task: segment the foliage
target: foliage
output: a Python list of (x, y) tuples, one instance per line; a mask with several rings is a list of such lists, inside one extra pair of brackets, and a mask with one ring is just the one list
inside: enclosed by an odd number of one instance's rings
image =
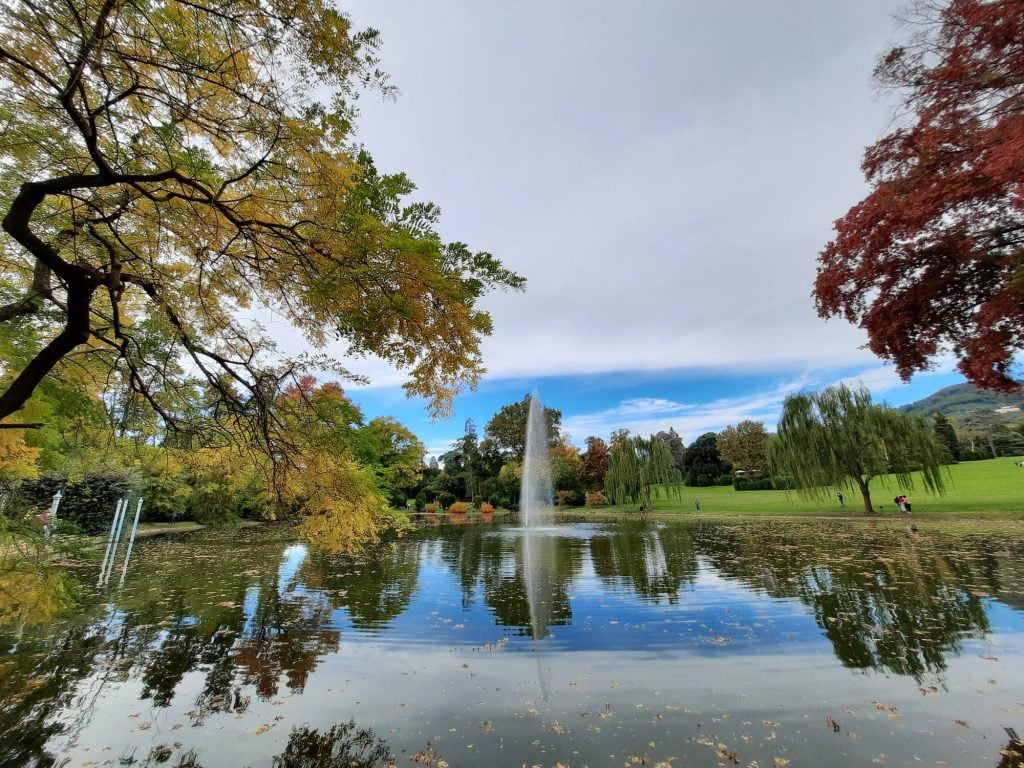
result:
[(750, 474), (764, 474), (768, 469), (768, 458), (767, 454), (768, 434), (763, 422), (743, 420), (736, 426), (729, 425), (717, 435), (717, 446), (722, 459), (733, 466), (734, 470), (741, 470)]
[(480, 512), (483, 514), (489, 514), (495, 512), (495, 506), (489, 502), (484, 502), (480, 507)]
[(700, 487), (716, 485), (721, 476), (729, 472), (731, 468), (729, 464), (722, 460), (718, 450), (716, 434), (711, 432), (700, 435), (686, 450), (684, 456), (685, 480), (686, 485)]
[[(495, 448), (503, 457), (521, 461), (525, 452), (526, 433), (531, 395), (527, 394), (522, 400), (503, 406), (486, 425), (485, 433), (492, 442)], [(549, 445), (555, 444), (560, 436), (561, 412), (544, 406), (544, 416), (547, 427)]]
[(950, 462), (955, 462), (959, 460), (960, 448), (959, 442), (954, 429), (948, 418), (937, 410), (933, 415), (933, 421), (932, 428), (934, 436), (937, 442), (944, 446), (948, 450)]
[(872, 402), (870, 394), (866, 389), (837, 385), (816, 393), (799, 393), (786, 398), (777, 431), (778, 438), (770, 447), (773, 471), (791, 476), (798, 491), (806, 496), (821, 498), (831, 495), (833, 488), (848, 488), (854, 485), (862, 492), (865, 512), (872, 513), (870, 486), (871, 479), (891, 472), (901, 486), (913, 488), (913, 479), (909, 467), (916, 463), (923, 469), (919, 476), (927, 492), (942, 493), (945, 488), (940, 467), (944, 455), (927, 424), (919, 417), (903, 413)]
[(582, 466), (580, 479), (585, 491), (597, 491), (603, 488), (605, 479), (608, 469), (608, 459), (609, 449), (605, 441), (598, 437), (592, 436), (586, 438), (587, 449), (582, 455)]
[[(0, 321), (30, 318), (49, 327), (51, 337), (0, 392), (0, 418), (19, 410), (44, 378), (84, 344), (101, 354), (106, 364), (169, 425), (188, 422), (177, 401), (178, 384), (168, 377), (177, 356), (186, 356), (218, 403), (212, 414), (246, 415), (263, 445), (272, 438), (274, 385), (310, 361), (266, 362), (267, 344), (236, 319), (235, 308), (258, 304), (278, 312), (318, 347), (335, 337), (354, 354), (373, 353), (409, 371), (408, 393), (426, 397), (443, 414), (461, 385), (476, 383), (482, 370), (478, 345), (492, 324), (475, 303), (490, 287), (521, 287), (523, 281), (486, 253), (473, 253), (461, 243), (445, 244), (436, 233), (438, 208), (404, 201), (414, 186), (403, 174), (379, 175), (367, 153), (354, 154), (352, 99), (363, 85), (387, 86), (373, 53), (379, 41), (374, 31), (354, 32), (346, 16), (322, 0), (298, 0), (285, 8), (227, 0), (212, 8), (167, 1), (143, 5), (117, 0), (81, 8), (54, 0), (8, 7), (0, 27), (0, 80), (10, 96), (2, 106), (4, 181), (4, 305)], [(150, 343), (153, 333), (172, 343), (161, 348)]]
[(0, 625), (16, 623), (47, 623), (73, 604), (75, 596), (74, 586), (68, 576), (52, 564), (53, 548), (43, 537), (40, 527), (32, 521), (20, 522), (0, 516)]
[(442, 507), (449, 508), (452, 504), (456, 502), (456, 498), (450, 493), (444, 492), (438, 495), (438, 501)]
[(555, 506), (574, 506), (578, 504), (581, 496), (580, 493), (574, 490), (560, 490), (555, 492)]
[(1024, 348), (1024, 210), (1019, 195), (1024, 176), (1021, 147), (1024, 106), (1019, 79), (1024, 67), (1024, 18), (1018, 0), (958, 0), (949, 3), (919, 2), (914, 20), (915, 37), (882, 57), (875, 74), (882, 86), (902, 93), (908, 119), (866, 151), (861, 168), (873, 190), (836, 223), (836, 238), (822, 250), (815, 292), (821, 316), (842, 316), (867, 330), (871, 351), (893, 361), (902, 377), (927, 368), (936, 357), (951, 349), (967, 379), (981, 387), (1010, 391), (1019, 388), (1012, 375), (1015, 354)]
[(10, 483), (26, 478), (33, 477), (38, 473), (37, 463), (42, 450), (38, 447), (30, 445), (26, 442), (24, 430), (8, 429), (0, 429), (0, 482)]
[(681, 437), (671, 426), (667, 433), (663, 431), (656, 433), (656, 437), (665, 441), (668, 445), (672, 453), (675, 465), (680, 471), (684, 471), (684, 465), (685, 447)]
[(464, 514), (468, 512), (469, 506), (464, 502), (458, 501), (451, 504), (448, 508), (449, 513), (454, 514)]
[(425, 512), (430, 514), (437, 513), (441, 506), (439, 502), (435, 501), (426, 504), (424, 508)]
[(609, 467), (606, 479), (606, 492), (616, 503), (639, 504), (647, 508), (652, 507), (652, 493), (657, 496), (678, 497), (682, 483), (680, 472), (675, 466), (672, 455), (666, 442), (653, 436), (649, 438), (623, 436), (612, 445), (609, 456)]
[(791, 479), (787, 476), (765, 476), (749, 477), (735, 474), (732, 478), (732, 485), (735, 490), (740, 491), (783, 490), (788, 490), (794, 487)]
[(584, 507), (599, 507), (608, 505), (609, 501), (605, 494), (600, 491), (588, 491), (585, 496)]
[(400, 506), (396, 501), (403, 493), (416, 488), (423, 475), (423, 462), (426, 452), (424, 445), (409, 429), (392, 417), (380, 417), (372, 420), (359, 430), (354, 438), (357, 445), (356, 450), (361, 463), (377, 473), (383, 490), (390, 491), (393, 506)]

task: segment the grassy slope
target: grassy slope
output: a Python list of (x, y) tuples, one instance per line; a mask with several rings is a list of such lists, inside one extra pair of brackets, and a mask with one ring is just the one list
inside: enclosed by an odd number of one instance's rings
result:
[[(928, 496), (919, 480), (914, 488), (898, 487), (892, 478), (876, 478), (871, 485), (873, 503), (876, 510), (879, 504), (883, 506), (882, 516), (900, 516), (892, 500), (898, 493), (905, 493), (912, 503), (913, 517), (996, 519), (1024, 519), (1024, 468), (1013, 466), (1020, 458), (1006, 457), (987, 461), (969, 462), (950, 466), (945, 496)], [(654, 511), (695, 514), (694, 499), (700, 499), (702, 515), (738, 515), (761, 516), (786, 515), (817, 516), (859, 516), (864, 514), (863, 503), (859, 492), (846, 490), (846, 507), (841, 509), (834, 495), (824, 501), (804, 500), (794, 491), (736, 491), (731, 487), (710, 487), (706, 488), (683, 488), (682, 501), (661, 499), (655, 501)], [(600, 509), (610, 512), (633, 511), (635, 507), (619, 505)], [(592, 510), (575, 509), (573, 513), (588, 512)]]

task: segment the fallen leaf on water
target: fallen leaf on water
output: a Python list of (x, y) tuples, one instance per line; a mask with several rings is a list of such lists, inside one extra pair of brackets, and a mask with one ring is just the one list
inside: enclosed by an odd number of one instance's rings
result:
[(953, 722), (959, 726), (963, 728), (967, 728), (968, 729), (970, 728), (969, 724), (965, 721), (960, 719), (954, 719)]
[(776, 768), (780, 768), (790, 764), (790, 760), (785, 758), (776, 757), (773, 759), (773, 763)]

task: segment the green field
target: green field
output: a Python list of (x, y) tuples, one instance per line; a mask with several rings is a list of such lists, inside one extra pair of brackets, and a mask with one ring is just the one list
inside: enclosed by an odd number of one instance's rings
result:
[[(919, 479), (913, 487), (901, 486), (890, 476), (877, 478), (871, 483), (872, 502), (876, 511), (882, 506), (878, 517), (967, 519), (1024, 520), (1024, 468), (1015, 466), (1020, 457), (1004, 457), (992, 460), (962, 463), (948, 467), (945, 495), (939, 496), (928, 495)], [(681, 500), (656, 499), (653, 512), (708, 516), (723, 515), (764, 516), (792, 515), (801, 516), (864, 516), (863, 501), (858, 491), (844, 489), (846, 506), (840, 507), (834, 494), (827, 500), (810, 500), (802, 498), (796, 491), (737, 491), (728, 486), (699, 488), (684, 487)], [(635, 512), (636, 506), (617, 505), (592, 509), (574, 508), (572, 514)], [(908, 495), (913, 511), (911, 516), (899, 513), (892, 499), (900, 493)], [(698, 514), (693, 502), (699, 498), (702, 510)]]

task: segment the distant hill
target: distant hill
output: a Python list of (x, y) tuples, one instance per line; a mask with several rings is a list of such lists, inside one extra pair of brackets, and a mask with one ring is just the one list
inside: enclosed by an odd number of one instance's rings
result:
[(946, 387), (918, 401), (900, 407), (900, 410), (930, 418), (934, 412), (939, 411), (954, 420), (962, 427), (971, 427), (994, 422), (1016, 423), (1024, 420), (1024, 391), (1011, 394), (1007, 394), (981, 390), (970, 384), (965, 383)]

